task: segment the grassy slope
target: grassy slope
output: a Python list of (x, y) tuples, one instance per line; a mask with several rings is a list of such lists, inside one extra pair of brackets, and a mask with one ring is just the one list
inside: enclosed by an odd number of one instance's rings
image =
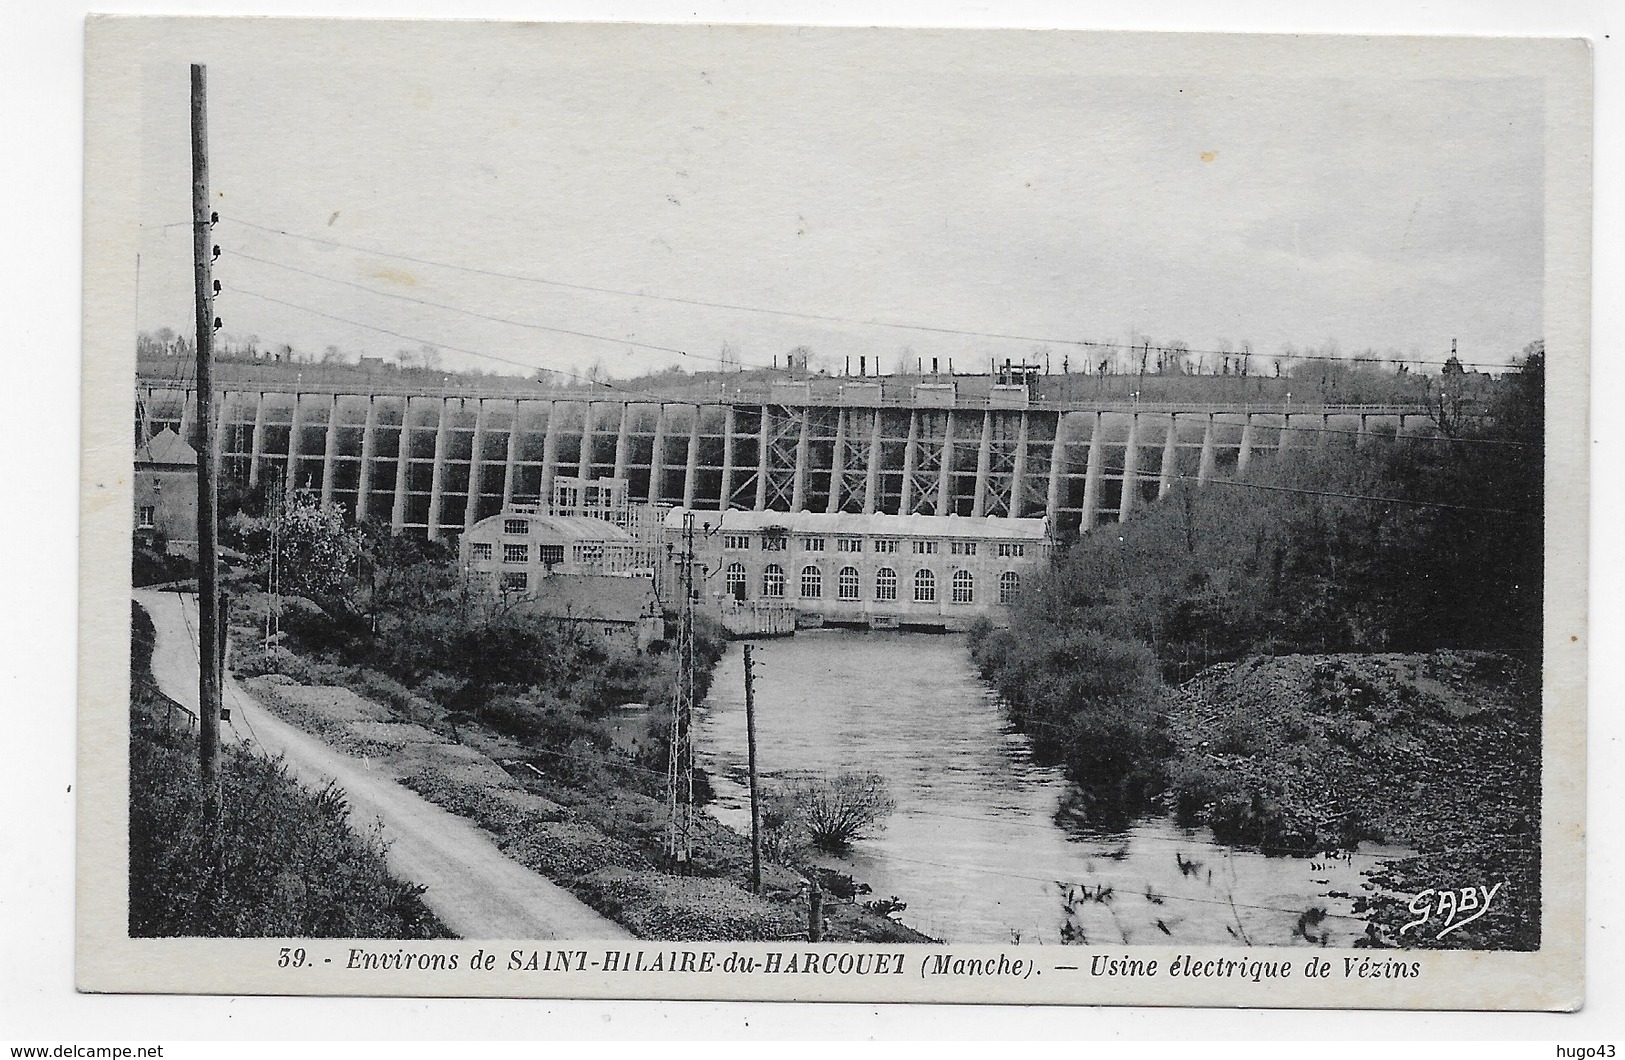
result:
[(351, 831), (343, 791), (331, 787), (314, 793), (297, 784), (280, 765), (233, 746), (222, 755), (223, 800), (220, 872), (209, 873), (197, 777), (197, 744), (179, 709), (171, 709), (150, 678), (153, 627), (144, 610), (133, 610), (132, 648), (129, 929), (131, 936), (451, 938), (420, 900), (421, 889), (390, 875), (378, 835)]
[[(251, 685), (268, 709), (348, 754), (366, 754), (377, 767), (393, 770), (405, 785), (446, 809), (479, 823), (509, 856), (572, 891), (585, 902), (644, 938), (727, 941), (794, 937), (807, 931), (801, 876), (782, 866), (764, 864), (764, 896), (749, 892), (749, 841), (701, 812), (695, 819), (695, 857), (686, 876), (665, 871), (666, 814), (663, 775), (651, 776), (645, 762), (596, 740), (598, 722), (574, 704), (550, 699), (524, 709), (536, 731), (551, 734), (543, 745), (526, 738), (531, 726), (511, 726), (506, 733), (481, 722), (481, 710), (455, 710), (428, 697), (441, 683), (430, 677), (415, 691), (382, 673), (277, 647), (268, 653), (251, 646), (255, 632), (243, 624), (236, 633), (245, 648), (235, 655), (238, 672), (268, 672), (283, 676)], [(494, 762), (509, 763), (507, 778), (494, 782), (485, 775), (460, 774), (410, 759), (363, 735), (343, 719), (279, 693), (277, 681), (291, 678), (301, 684), (341, 686), (386, 709), (394, 723), (422, 727)], [(919, 942), (930, 940), (888, 918), (832, 901), (826, 904), (829, 941)], [(241, 621), (251, 614), (255, 600), (246, 592), (233, 599)]]

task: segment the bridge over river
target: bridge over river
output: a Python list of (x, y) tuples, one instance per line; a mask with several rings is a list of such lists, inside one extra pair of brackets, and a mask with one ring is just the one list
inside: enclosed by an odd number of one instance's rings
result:
[[(397, 533), (455, 535), (513, 502), (548, 497), (555, 475), (625, 479), (633, 500), (696, 509), (1033, 518), (1047, 517), (1052, 531), (1064, 533), (1127, 517), (1183, 480), (1205, 482), (1241, 477), (1255, 460), (1317, 446), (1366, 444), (1371, 438), (1433, 431), (1424, 407), (1412, 405), (1231, 404), (1037, 401), (1025, 387), (943, 378), (907, 384), (852, 377), (673, 393), (602, 389), (400, 384), (305, 380), (287, 373), (236, 372), (218, 372), (214, 460), (224, 482), (254, 487), (286, 477), (369, 520), (387, 520)], [(196, 394), (184, 379), (145, 370), (137, 375), (138, 433), (143, 438), (167, 426), (191, 438)]]

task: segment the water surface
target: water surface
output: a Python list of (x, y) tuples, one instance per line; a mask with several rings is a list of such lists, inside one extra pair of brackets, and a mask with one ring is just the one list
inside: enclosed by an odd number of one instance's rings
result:
[[(827, 861), (872, 887), (871, 899), (895, 896), (908, 904), (900, 919), (934, 938), (955, 942), (1061, 942), (1064, 932), (1086, 942), (1150, 944), (1309, 944), (1306, 935), (1346, 946), (1366, 930), (1347, 896), (1367, 893), (1362, 873), (1385, 851), (1367, 846), (1345, 861), (1280, 857), (1218, 844), (1207, 831), (1181, 828), (1165, 817), (1149, 817), (1117, 830), (1095, 830), (1057, 813), (1070, 787), (1058, 769), (1033, 762), (1027, 738), (1008, 727), (996, 702), (971, 668), (963, 636), (823, 630), (760, 643), (754, 648), (759, 762), (763, 783), (848, 770), (875, 771), (885, 776), (898, 807), (875, 838), (860, 841), (847, 859)], [(747, 757), (741, 647), (730, 645), (695, 721), (699, 763), (712, 773), (719, 797), (710, 812), (748, 835)], [(1325, 919), (1302, 918), (1312, 908), (1326, 911)]]

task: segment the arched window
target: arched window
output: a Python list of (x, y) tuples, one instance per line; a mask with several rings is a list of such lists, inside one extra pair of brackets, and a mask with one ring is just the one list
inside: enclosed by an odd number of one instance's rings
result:
[(784, 597), (785, 589), (785, 576), (783, 568), (777, 564), (770, 564), (763, 571), (763, 582), (762, 597), (767, 598), (778, 599)]
[(840, 600), (847, 601), (855, 601), (859, 599), (860, 577), (856, 568), (848, 566), (841, 569), (838, 576), (838, 595)]
[(1020, 591), (1020, 575), (1013, 571), (1006, 571), (1000, 575), (999, 584), (999, 603), (1008, 605), (1014, 602)]
[(876, 578), (875, 598), (879, 601), (893, 601), (897, 600), (898, 580), (896, 571), (888, 567), (882, 567), (877, 571)]
[(918, 570), (914, 579), (914, 601), (921, 603), (930, 603), (936, 601), (936, 579), (933, 571), (927, 568)]
[(953, 574), (951, 582), (951, 601), (955, 604), (969, 604), (974, 602), (974, 576), (970, 571), (961, 569)]
[(801, 594), (803, 598), (815, 599), (821, 596), (822, 575), (820, 570), (817, 566), (808, 565), (801, 570)]
[(740, 562), (729, 563), (725, 570), (725, 588), (728, 596), (737, 600), (745, 600), (747, 580), (745, 568)]

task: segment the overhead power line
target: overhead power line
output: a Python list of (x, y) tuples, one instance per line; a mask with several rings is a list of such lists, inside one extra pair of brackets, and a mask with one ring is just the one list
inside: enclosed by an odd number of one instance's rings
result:
[[(1539, 511), (1476, 506), (1439, 501), (1316, 490), (1210, 477), (1203, 479), (1199, 476), (1175, 473), (1168, 477), (1184, 481), (1195, 482), (1199, 485), (1220, 485), (1366, 502), (1521, 516), (1542, 515)], [(1161, 472), (1147, 470), (1130, 472), (1120, 467), (1101, 467), (1103, 473), (1133, 479), (1136, 484), (1161, 479)]]
[(652, 300), (701, 307), (790, 317), (825, 322), (871, 326), (965, 336), (1031, 342), (1079, 345), (1079, 340), (1016, 334), (996, 333), (901, 322), (839, 316), (692, 298), (575, 283), (503, 270), (489, 269), (424, 258), (312, 236), (233, 218), (236, 223), (262, 231), (319, 244), (430, 266), (487, 276), (587, 292)]
[[(1259, 358), (1270, 361), (1311, 361), (1348, 364), (1380, 364), (1441, 366), (1453, 364), (1466, 368), (1488, 368), (1504, 370), (1515, 367), (1512, 363), (1464, 361), (1460, 359), (1433, 360), (1404, 356), (1351, 356), (1290, 352), (1267, 353), (1246, 349), (1199, 349), (1178, 345), (1164, 345), (1073, 340), (1076, 344), (1087, 348), (1138, 351), (1144, 350), (1165, 355), (1182, 356), (1192, 354), (1234, 358), (1240, 360)], [(1232, 372), (1229, 377), (1250, 378), (1246, 373)], [(1119, 371), (1116, 376), (1132, 376), (1140, 373)]]
[(577, 283), (508, 270), (484, 268), (417, 256), (325, 238), (230, 217), (226, 219), (255, 230), (317, 244), (428, 266), (473, 274), (599, 294), (642, 299), (700, 307), (779, 316), (830, 323), (887, 328), (957, 336), (1072, 346), (1095, 350), (1147, 350), (1166, 356), (1203, 355), (1239, 357), (1262, 357), (1273, 360), (1441, 366), (1452, 363), (1465, 367), (1507, 370), (1514, 366), (1507, 363), (1425, 359), (1413, 357), (1347, 357), (1309, 353), (1269, 354), (1240, 350), (1199, 349), (1182, 346), (1091, 341), (1074, 338), (983, 331), (880, 319), (816, 313)]
[[(673, 354), (687, 358), (726, 363), (722, 359), (693, 354), (679, 348), (624, 338), (619, 338), (483, 313), (396, 292), (384, 291), (362, 284), (239, 251), (227, 251), (232, 256), (286, 270), (327, 282), (349, 287), (373, 295), (444, 310), (487, 321)], [(764, 370), (771, 370), (767, 365), (748, 364), (744, 366)]]
[(577, 373), (534, 365), (498, 355), (425, 338), (346, 318), (304, 305), (231, 285), (224, 285), (223, 289), (233, 293), (263, 300), (345, 324), (384, 334), (407, 341), (428, 345), (506, 364), (534, 372), (538, 371), (592, 385), (619, 391), (622, 389), (606, 382), (591, 380)]
[[(1306, 495), (1380, 503), (1508, 515), (1528, 516), (1542, 513), (1529, 510), (1474, 506), (1438, 501), (1313, 490), (1304, 488), (1270, 485), (1209, 477), (1205, 483)], [(1177, 475), (1173, 477), (1188, 481), (1198, 481), (1197, 476)], [(1136, 473), (1139, 479), (1157, 477), (1154, 475)]]
[[(1408, 441), (1416, 440), (1463, 444), (1495, 445), (1527, 448), (1537, 444), (1511, 439), (1467, 437), (1453, 437), (1444, 433), (1424, 434), (1387, 435), (1376, 432), (1324, 426), (1317, 427), (1294, 424), (1265, 428), (1276, 430), (1284, 434), (1302, 432), (1332, 434), (1355, 437), (1386, 438)], [(1272, 413), (1254, 413), (1266, 415)]]

